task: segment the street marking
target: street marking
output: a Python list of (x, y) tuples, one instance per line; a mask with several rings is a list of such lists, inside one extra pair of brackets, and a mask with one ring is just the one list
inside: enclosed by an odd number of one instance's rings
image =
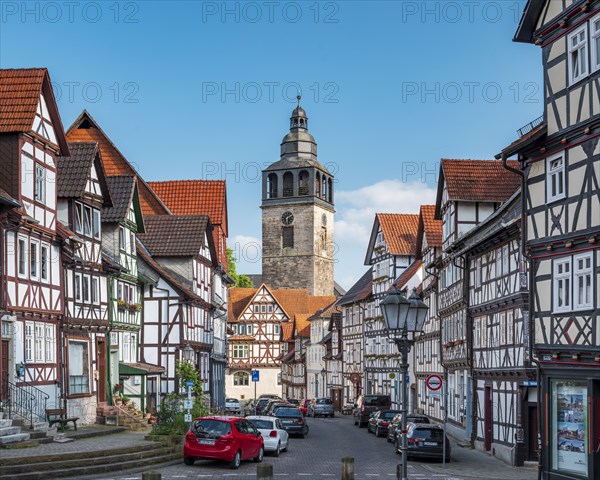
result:
[(314, 474), (308, 473), (298, 473), (299, 476), (310, 476)]
[(380, 476), (380, 474), (365, 474), (365, 476)]

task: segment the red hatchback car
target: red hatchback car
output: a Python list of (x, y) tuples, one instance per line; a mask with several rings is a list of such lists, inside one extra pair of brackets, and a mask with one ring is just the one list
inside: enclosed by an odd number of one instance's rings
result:
[(239, 417), (202, 417), (194, 420), (190, 429), (186, 435), (184, 447), (184, 464), (193, 465), (196, 459), (215, 459), (227, 461), (232, 469), (239, 468), (241, 461), (251, 459), (256, 462), (262, 462), (264, 453), (264, 441), (258, 429), (249, 421)]

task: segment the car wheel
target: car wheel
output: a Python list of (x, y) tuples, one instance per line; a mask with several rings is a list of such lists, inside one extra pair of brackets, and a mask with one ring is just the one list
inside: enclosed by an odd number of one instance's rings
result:
[(259, 450), (258, 455), (252, 460), (256, 463), (260, 463), (263, 461), (264, 453), (264, 448), (262, 445)]
[(281, 449), (281, 443), (279, 442), (276, 449), (273, 453), (274, 458), (275, 457), (279, 457)]
[(230, 463), (230, 467), (233, 469), (237, 469), (240, 467), (241, 461), (241, 451), (238, 450), (235, 455), (233, 459)]
[(309, 430), (309, 429), (308, 425), (304, 425), (303, 431), (302, 434), (304, 436), (308, 434)]
[(286, 444), (286, 445), (284, 449), (281, 451), (287, 452), (285, 453), (289, 452), (289, 436), (287, 441)]
[(184, 464), (190, 466), (194, 464), (195, 460), (195, 458), (193, 457), (184, 457)]

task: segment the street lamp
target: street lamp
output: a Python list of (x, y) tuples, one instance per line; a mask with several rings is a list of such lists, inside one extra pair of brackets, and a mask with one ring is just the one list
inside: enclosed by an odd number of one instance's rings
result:
[(326, 376), (327, 372), (326, 368), (323, 368), (321, 371), (323, 387), (323, 397), (327, 397), (326, 392)]
[(182, 357), (183, 361), (190, 363), (193, 363), (194, 359), (194, 350), (188, 343), (182, 350)]
[(428, 307), (419, 297), (414, 288), (410, 297), (406, 299), (395, 285), (381, 302), (380, 305), (385, 322), (388, 335), (394, 342), (401, 354), (402, 400), (401, 410), (402, 416), (402, 426), (401, 430), (402, 438), (401, 450), (402, 454), (402, 480), (408, 480), (407, 465), (407, 441), (408, 387), (407, 383), (408, 367), (408, 355), (416, 334), (422, 332), (427, 313)]

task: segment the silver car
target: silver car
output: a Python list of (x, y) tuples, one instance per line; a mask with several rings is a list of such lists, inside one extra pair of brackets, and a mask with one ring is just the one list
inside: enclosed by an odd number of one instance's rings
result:
[(240, 414), (241, 412), (241, 406), (238, 399), (233, 398), (226, 398), (225, 403), (225, 411), (228, 412)]
[(328, 398), (318, 398), (312, 401), (311, 401), (308, 407), (307, 412), (308, 415), (314, 417), (321, 416), (325, 416), (334, 417), (334, 413), (333, 402)]

